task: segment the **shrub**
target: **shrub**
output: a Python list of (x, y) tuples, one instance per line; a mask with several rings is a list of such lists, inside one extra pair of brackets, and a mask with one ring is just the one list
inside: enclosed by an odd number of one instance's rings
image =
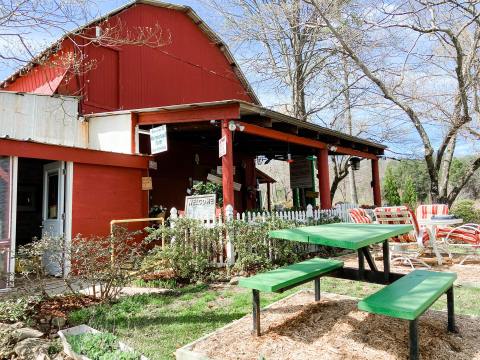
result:
[(40, 296), (28, 296), (26, 297), (18, 297), (14, 299), (8, 299), (0, 301), (0, 322), (9, 323), (13, 323), (21, 321), (24, 322), (30, 320), (34, 306), (40, 302), (41, 298)]
[[(89, 286), (93, 289), (93, 296), (105, 300), (114, 299), (131, 280), (133, 276), (131, 270), (139, 267), (145, 253), (141, 243), (137, 241), (136, 237), (139, 232), (130, 232), (121, 227), (116, 227), (112, 235), (103, 237), (92, 237), (84, 238), (78, 235), (72, 242), (70, 254), (72, 261), (72, 270), (68, 277), (68, 283), (80, 282)], [(73, 286), (69, 288), (73, 290)]]
[(415, 209), (417, 204), (417, 193), (415, 188), (415, 184), (410, 176), (409, 175), (405, 181), (404, 188), (402, 194), (402, 202), (403, 204), (408, 206), (412, 209)]
[(457, 217), (462, 219), (466, 223), (480, 223), (480, 210), (476, 209), (474, 201), (470, 200), (458, 200), (452, 207), (450, 213), (454, 214)]

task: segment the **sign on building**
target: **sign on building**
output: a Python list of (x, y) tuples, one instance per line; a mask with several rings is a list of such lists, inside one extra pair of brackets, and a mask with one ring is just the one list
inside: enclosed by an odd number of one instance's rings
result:
[(142, 177), (142, 190), (152, 190), (153, 188), (152, 178), (150, 177)]
[(314, 184), (312, 184), (312, 162), (306, 158), (302, 156), (303, 157), (294, 157), (292, 163), (290, 163), (290, 185), (292, 189), (297, 188), (305, 188), (312, 189)]
[(161, 125), (150, 130), (151, 153), (151, 154), (155, 154), (163, 152), (168, 150), (167, 139), (167, 130), (166, 125)]
[(185, 216), (189, 218), (200, 220), (209, 220), (215, 218), (216, 204), (216, 194), (207, 194), (203, 195), (185, 196)]
[(224, 136), (220, 139), (219, 140), (218, 144), (219, 148), (219, 158), (223, 157), (227, 152), (227, 140), (225, 136)]

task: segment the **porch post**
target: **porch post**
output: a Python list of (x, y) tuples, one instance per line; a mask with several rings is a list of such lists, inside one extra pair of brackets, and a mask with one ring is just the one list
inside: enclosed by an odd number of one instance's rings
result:
[(223, 204), (224, 210), (228, 204), (235, 208), (234, 203), (233, 173), (233, 160), (232, 133), (228, 127), (229, 120), (225, 119), (222, 122), (221, 135), (226, 138), (226, 154), (222, 158), (222, 176), (223, 198)]
[(378, 207), (382, 205), (381, 194), (380, 184), (379, 167), (379, 160), (377, 159), (372, 159), (371, 161), (372, 175), (372, 181), (373, 195), (374, 205)]
[(328, 149), (320, 149), (317, 158), (319, 186), (319, 191), (320, 209), (330, 209), (332, 206), (330, 196), (329, 170), (328, 161)]

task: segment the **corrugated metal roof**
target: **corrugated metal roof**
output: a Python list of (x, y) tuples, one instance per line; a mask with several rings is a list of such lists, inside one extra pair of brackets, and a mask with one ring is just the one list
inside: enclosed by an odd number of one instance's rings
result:
[(310, 130), (318, 133), (322, 135), (330, 136), (364, 145), (383, 150), (387, 148), (385, 145), (377, 143), (364, 139), (350, 135), (312, 123), (303, 121), (276, 111), (254, 104), (239, 100), (232, 100), (234, 99), (211, 102), (184, 104), (158, 107), (137, 109), (108, 112), (85, 115), (87, 117), (95, 117), (131, 113), (165, 112), (179, 110), (192, 110), (196, 108), (202, 108), (213, 107), (231, 104), (238, 104), (240, 109), (240, 115), (257, 115), (266, 117), (279, 122), (286, 123), (304, 129)]
[(257, 105), (261, 105), (261, 103), (232, 54), (228, 47), (225, 43), (198, 15), (192, 8), (188, 6), (172, 4), (154, 0), (134, 0), (118, 8), (113, 10), (107, 14), (95, 19), (80, 27), (66, 34), (41, 53), (33, 60), (6, 79), (0, 82), (0, 87), (5, 87), (6, 83), (13, 81), (23, 73), (27, 72), (37, 64), (36, 60), (44, 57), (59, 50), (57, 46), (65, 39), (77, 33), (85, 28), (93, 25), (117, 14), (137, 4), (143, 4), (171, 9), (183, 12), (192, 19), (192, 20), (210, 39), (215, 44), (219, 46), (241, 82)]

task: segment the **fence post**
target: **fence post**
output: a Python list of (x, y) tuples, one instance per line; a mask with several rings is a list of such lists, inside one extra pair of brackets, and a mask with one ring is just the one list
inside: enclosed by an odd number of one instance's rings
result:
[[(173, 228), (175, 227), (175, 223), (178, 218), (178, 212), (176, 208), (174, 207), (172, 207), (170, 211), (170, 218), (169, 216), (170, 223), (170, 227)], [(173, 236), (171, 240), (171, 244), (173, 244), (175, 241), (175, 237)]]
[(309, 205), (308, 203), (306, 213), (307, 220), (312, 220), (313, 216), (314, 216), (313, 213), (313, 207), (310, 203)]
[(233, 208), (230, 204), (225, 207), (225, 222), (227, 226), (226, 237), (226, 248), (227, 264), (230, 266), (234, 264), (235, 262), (235, 256), (233, 243), (232, 239), (228, 230), (228, 224), (232, 222), (233, 218)]

